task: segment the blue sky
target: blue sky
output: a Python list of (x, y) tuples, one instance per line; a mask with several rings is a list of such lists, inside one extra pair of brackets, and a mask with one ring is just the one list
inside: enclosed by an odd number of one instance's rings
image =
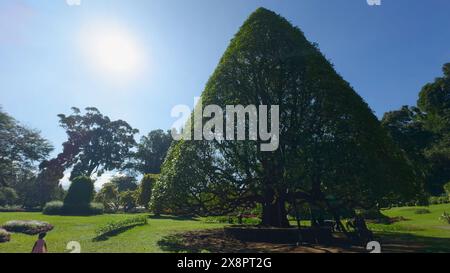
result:
[[(318, 43), (322, 51), (335, 65), (337, 70), (369, 104), (378, 116), (407, 104), (415, 104), (418, 92), (424, 84), (441, 75), (441, 64), (450, 61), (450, 0), (382, 0), (382, 5), (377, 7), (367, 5), (366, 0), (102, 0), (81, 0), (81, 6), (68, 6), (65, 0), (0, 0), (0, 103), (4, 110), (26, 125), (41, 130), (43, 135), (54, 143), (58, 153), (65, 138), (64, 130), (59, 128), (57, 114), (70, 112), (70, 107), (94, 106), (113, 119), (124, 119), (144, 133), (157, 128), (168, 129), (176, 120), (169, 115), (173, 106), (180, 104), (192, 105), (194, 96), (199, 96), (232, 37), (251, 12), (261, 6), (276, 11), (303, 30), (310, 41)], [(80, 41), (80, 32), (98, 28), (99, 24), (119, 29), (132, 43), (140, 62), (138, 71), (126, 79), (119, 79), (112, 74), (103, 77), (84, 56), (81, 47), (95, 47), (95, 41)]]

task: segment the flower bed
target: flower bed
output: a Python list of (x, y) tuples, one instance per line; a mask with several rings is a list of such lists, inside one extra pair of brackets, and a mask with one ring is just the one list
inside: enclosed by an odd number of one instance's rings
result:
[(10, 240), (10, 233), (7, 231), (1, 228), (0, 229), (0, 243), (9, 242)]
[(3, 225), (2, 228), (9, 232), (18, 233), (23, 233), (29, 235), (36, 235), (42, 233), (51, 231), (54, 227), (50, 224), (46, 222), (34, 221), (35, 220), (31, 221), (10, 221)]

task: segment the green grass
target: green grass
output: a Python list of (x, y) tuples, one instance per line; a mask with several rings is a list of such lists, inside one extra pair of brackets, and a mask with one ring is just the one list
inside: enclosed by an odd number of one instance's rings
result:
[[(429, 207), (409, 207), (395, 208), (388, 210), (382, 212), (389, 217), (402, 217), (406, 219), (405, 221), (400, 221), (389, 225), (377, 224), (369, 224), (369, 228), (375, 232), (375, 234), (383, 240), (390, 241), (396, 241), (407, 246), (417, 246), (420, 252), (439, 252), (450, 253), (450, 225), (447, 223), (439, 219), (444, 212), (450, 212), (450, 204), (444, 204), (440, 205), (433, 205)], [(416, 211), (420, 209), (426, 209), (430, 211), (430, 213), (424, 214), (417, 214)]]
[[(135, 216), (122, 214), (85, 217), (46, 216), (40, 213), (0, 213), (0, 225), (11, 220), (36, 220), (49, 222), (56, 227), (49, 233), (46, 239), (50, 252), (66, 252), (66, 244), (71, 241), (78, 241), (81, 245), (81, 251), (85, 253), (159, 253), (164, 252), (157, 243), (165, 236), (186, 231), (219, 228), (225, 224), (211, 224), (202, 219), (185, 219), (173, 217), (149, 218), (148, 225), (135, 227), (108, 239), (108, 240), (95, 242), (96, 230), (100, 227), (112, 221), (123, 220)], [(403, 245), (414, 244), (422, 246), (421, 251), (428, 252), (450, 252), (450, 225), (438, 219), (445, 211), (450, 212), (450, 204), (425, 207), (431, 212), (427, 214), (416, 214), (416, 210), (423, 207), (412, 207), (394, 208), (382, 212), (390, 217), (402, 217), (408, 220), (387, 225), (383, 224), (368, 224), (377, 236), (390, 241), (400, 241)], [(0, 253), (29, 253), (37, 237), (20, 234), (13, 234), (9, 243), (0, 244)]]
[[(71, 241), (78, 241), (81, 245), (81, 251), (84, 253), (156, 253), (164, 252), (160, 248), (157, 243), (162, 237), (174, 233), (186, 231), (205, 229), (218, 228), (223, 226), (223, 224), (208, 224), (203, 221), (194, 219), (185, 219), (166, 217), (155, 219), (150, 218), (147, 225), (135, 227), (105, 241), (93, 242), (97, 229), (112, 221), (122, 220), (135, 216), (122, 214), (85, 217), (46, 216), (39, 213), (0, 213), (0, 225), (10, 220), (36, 220), (49, 222), (55, 226), (54, 230), (49, 233), (46, 239), (49, 248), (49, 252), (60, 253), (67, 252), (66, 247), (67, 243)], [(20, 234), (12, 234), (11, 238), (11, 242), (0, 244), (0, 253), (30, 253), (37, 237)]]
[[(400, 221), (389, 225), (377, 224), (370, 224), (370, 228), (376, 232), (389, 232), (406, 233), (418, 236), (440, 238), (450, 238), (450, 225), (447, 223), (439, 219), (444, 212), (450, 212), (450, 204), (444, 204), (440, 205), (435, 205), (427, 207), (409, 207), (395, 208), (383, 211), (384, 214), (390, 217), (402, 217), (406, 219), (405, 221)], [(416, 211), (420, 209), (426, 209), (430, 211), (430, 213), (424, 214), (417, 214)]]

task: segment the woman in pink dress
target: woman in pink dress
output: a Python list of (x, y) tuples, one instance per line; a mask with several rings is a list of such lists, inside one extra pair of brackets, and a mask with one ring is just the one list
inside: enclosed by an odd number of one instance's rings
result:
[(47, 247), (46, 243), (44, 239), (45, 238), (47, 234), (45, 233), (41, 233), (38, 238), (39, 238), (36, 242), (33, 248), (32, 253), (47, 253)]

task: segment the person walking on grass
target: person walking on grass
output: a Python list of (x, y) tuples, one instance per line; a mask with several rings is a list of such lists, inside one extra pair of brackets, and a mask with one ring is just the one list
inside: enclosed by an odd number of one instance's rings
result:
[(47, 234), (45, 233), (41, 233), (40, 235), (39, 233), (38, 239), (35, 244), (33, 248), (32, 253), (47, 253), (47, 248), (46, 241), (43, 239), (45, 238)]

